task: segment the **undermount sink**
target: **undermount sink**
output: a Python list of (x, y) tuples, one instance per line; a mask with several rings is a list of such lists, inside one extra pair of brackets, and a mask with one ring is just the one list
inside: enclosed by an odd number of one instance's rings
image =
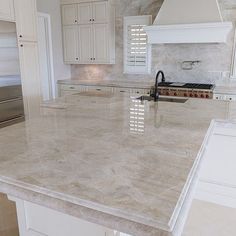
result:
[[(177, 98), (163, 97), (159, 97), (157, 102), (165, 102), (180, 103), (184, 103), (188, 101), (188, 99), (181, 98)], [(150, 96), (142, 96), (136, 99), (139, 99), (137, 100), (146, 101), (154, 101), (154, 98)]]

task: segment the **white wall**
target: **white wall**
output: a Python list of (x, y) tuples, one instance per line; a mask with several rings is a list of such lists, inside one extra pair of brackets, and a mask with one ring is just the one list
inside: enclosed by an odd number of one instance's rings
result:
[(11, 75), (18, 75), (20, 74), (18, 50), (16, 40), (17, 40), (15, 23), (0, 21), (0, 76)]
[(68, 79), (71, 77), (71, 67), (67, 65), (64, 64), (63, 59), (62, 38), (61, 16), (60, 5), (60, 0), (37, 0), (37, 4), (38, 12), (46, 13), (50, 15), (51, 16), (52, 32), (52, 40), (53, 52), (54, 68), (55, 80)]

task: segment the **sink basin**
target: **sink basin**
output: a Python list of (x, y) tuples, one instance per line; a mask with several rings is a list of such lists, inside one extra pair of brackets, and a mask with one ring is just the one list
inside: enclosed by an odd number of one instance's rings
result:
[[(181, 98), (177, 98), (163, 97), (159, 97), (158, 100), (158, 102), (165, 102), (180, 103), (184, 103), (188, 101), (188, 99)], [(154, 99), (153, 97), (147, 96), (142, 96), (136, 99), (139, 99), (137, 100), (148, 101), (153, 101)]]

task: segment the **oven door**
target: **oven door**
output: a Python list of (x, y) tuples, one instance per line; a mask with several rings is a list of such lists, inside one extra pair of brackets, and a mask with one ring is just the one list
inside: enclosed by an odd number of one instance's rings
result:
[(17, 119), (25, 116), (24, 115), (23, 101), (22, 97), (19, 98), (17, 98), (0, 102), (0, 124), (3, 123), (7, 122), (11, 120)]

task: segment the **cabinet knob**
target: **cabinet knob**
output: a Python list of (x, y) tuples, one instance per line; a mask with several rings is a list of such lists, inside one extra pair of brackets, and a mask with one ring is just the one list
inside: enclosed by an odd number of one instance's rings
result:
[(79, 58), (76, 58), (76, 60), (79, 60)]
[(20, 35), (18, 36), (21, 38), (24, 36)]
[(75, 20), (75, 24), (76, 23), (79, 21)]
[(95, 60), (95, 58), (92, 59)]
[(89, 20), (92, 21), (92, 19)]
[(23, 47), (23, 44), (21, 44), (20, 47)]
[(95, 19), (92, 20), (95, 21)]
[(93, 58), (89, 58), (92, 60), (93, 60)]

